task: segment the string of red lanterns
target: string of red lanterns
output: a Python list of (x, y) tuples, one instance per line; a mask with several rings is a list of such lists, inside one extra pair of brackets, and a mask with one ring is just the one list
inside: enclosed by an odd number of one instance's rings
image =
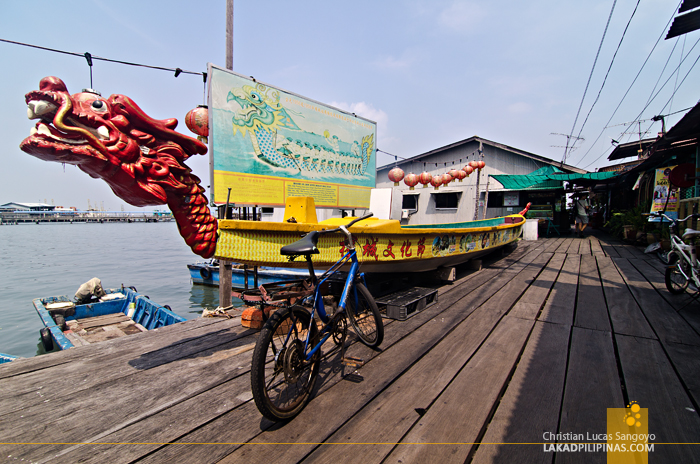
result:
[(199, 105), (198, 107), (191, 110), (185, 115), (185, 124), (190, 131), (198, 135), (197, 139), (204, 143), (208, 143), (207, 138), (209, 134), (208, 117), (208, 107), (205, 105)]
[(422, 185), (423, 183), (423, 188), (427, 188), (428, 185), (431, 184), (432, 176), (429, 172), (425, 171), (419, 175), (419, 181)]
[(399, 186), (400, 181), (404, 179), (404, 184), (408, 186), (410, 190), (414, 190), (414, 187), (420, 183), (426, 189), (428, 185), (432, 185), (437, 191), (440, 185), (447, 185), (456, 179), (460, 182), (475, 171), (480, 171), (485, 167), (486, 163), (482, 160), (472, 160), (461, 169), (453, 168), (441, 175), (437, 174), (433, 175), (426, 170), (424, 165), (424, 170), (421, 174), (417, 175), (412, 172), (406, 175), (402, 169), (397, 166), (390, 170), (387, 177), (394, 183), (394, 186)]
[(416, 186), (419, 182), (419, 176), (413, 173), (409, 173), (404, 179), (404, 183), (408, 186), (410, 190), (414, 190), (415, 184)]
[(390, 181), (394, 182), (394, 186), (399, 186), (399, 182), (404, 178), (404, 171), (400, 168), (397, 166), (391, 170), (389, 171), (388, 176)]

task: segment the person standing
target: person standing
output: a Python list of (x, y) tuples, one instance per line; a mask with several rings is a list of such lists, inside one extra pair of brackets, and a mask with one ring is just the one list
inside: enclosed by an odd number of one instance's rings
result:
[(588, 199), (588, 193), (584, 191), (575, 202), (576, 214), (575, 219), (575, 223), (577, 231), (577, 235), (580, 237), (584, 237), (584, 231), (588, 224), (588, 211), (590, 208), (590, 203)]

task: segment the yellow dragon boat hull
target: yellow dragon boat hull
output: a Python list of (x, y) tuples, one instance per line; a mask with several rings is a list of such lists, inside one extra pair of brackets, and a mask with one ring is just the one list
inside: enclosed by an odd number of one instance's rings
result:
[[(504, 217), (460, 223), (413, 226), (401, 226), (399, 221), (370, 218), (356, 224), (349, 229), (356, 241), (357, 256), (364, 272), (421, 272), (459, 264), (491, 252), (517, 240), (521, 234), (525, 219), (522, 215), (512, 215)], [(219, 220), (219, 237), (215, 254), (218, 259), (254, 265), (282, 267), (307, 267), (303, 259), (291, 262), (279, 252), (281, 247), (293, 243), (310, 231), (335, 228), (351, 221), (350, 217), (329, 219), (319, 223), (315, 221), (315, 209), (310, 217), (306, 216), (307, 222), (277, 222), (226, 220)], [(338, 234), (321, 235), (318, 245), (319, 253), (311, 256), (315, 267), (322, 269), (335, 263), (346, 251), (345, 238)], [(292, 217), (293, 211), (286, 211), (285, 219)], [(311, 210), (313, 203), (305, 208)]]

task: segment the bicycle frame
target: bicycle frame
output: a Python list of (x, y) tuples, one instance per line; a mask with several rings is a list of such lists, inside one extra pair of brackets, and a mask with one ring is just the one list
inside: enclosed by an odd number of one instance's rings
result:
[[(322, 338), (310, 351), (309, 346), (311, 342), (311, 330), (308, 331), (304, 345), (305, 361), (309, 361), (332, 334), (330, 330), (331, 326), (329, 324), (332, 320), (327, 314), (320, 291), (322, 284), (338, 272), (340, 268), (350, 262), (350, 269), (346, 278), (338, 306), (338, 313), (346, 311), (347, 303), (351, 288), (355, 289), (354, 296), (358, 299), (356, 287), (351, 286), (359, 276), (364, 282), (364, 273), (358, 274), (359, 268), (359, 264), (355, 247), (350, 233), (344, 225), (338, 228), (345, 234), (348, 241), (348, 251), (319, 278), (314, 291), (313, 298), (311, 314), (311, 320), (314, 324), (314, 317), (317, 313), (323, 324), (320, 331)], [(313, 271), (313, 267), (309, 259), (309, 264), (310, 278), (315, 280), (315, 275)], [(295, 327), (291, 326), (284, 344), (287, 343)]]
[(677, 263), (672, 265), (678, 267), (678, 271), (688, 280), (694, 283), (696, 287), (700, 287), (700, 282), (698, 278), (697, 258), (694, 245), (688, 245), (683, 242), (681, 238), (672, 233), (671, 238), (672, 248), (669, 254), (674, 252), (678, 257), (679, 259), (683, 259), (690, 263), (691, 276), (686, 275), (682, 267)]
[[(669, 252), (669, 261), (671, 254), (675, 254), (678, 258), (678, 262), (674, 263), (671, 267), (677, 267), (679, 272), (689, 281), (693, 283), (696, 287), (700, 288), (700, 282), (697, 257), (696, 253), (695, 246), (686, 244), (673, 230), (674, 228), (677, 232), (679, 222), (684, 222), (695, 215), (691, 214), (684, 219), (672, 219), (664, 213), (656, 213), (652, 215), (664, 218), (671, 223), (671, 232), (670, 234), (671, 248)], [(684, 260), (690, 264), (691, 276), (686, 275), (680, 260)]]

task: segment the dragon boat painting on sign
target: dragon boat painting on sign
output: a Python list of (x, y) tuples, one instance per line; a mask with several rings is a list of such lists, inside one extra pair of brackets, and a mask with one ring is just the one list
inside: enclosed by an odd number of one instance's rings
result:
[(236, 204), (282, 206), (288, 196), (313, 196), (318, 207), (359, 208), (368, 207), (370, 189), (375, 186), (376, 168), (376, 123), (352, 114), (267, 85), (210, 64), (209, 71), (209, 96), (213, 194), (213, 203), (224, 204), (228, 196), (228, 188), (231, 188), (230, 201)]
[[(497, 249), (514, 242), (519, 238), (525, 219), (521, 213), (504, 217), (458, 223), (408, 226), (401, 226), (399, 221), (370, 218), (355, 225), (349, 229), (355, 239), (358, 258), (364, 272), (420, 272), (434, 270), (440, 267), (457, 265), (492, 252)], [(348, 222), (351, 218), (332, 218), (317, 223), (315, 213), (309, 215), (305, 213), (313, 210), (313, 198), (287, 198), (284, 222), (221, 220), (219, 224), (220, 235), (215, 256), (220, 259), (252, 264), (281, 267), (306, 267), (306, 262), (302, 259), (290, 262), (286, 256), (280, 255), (280, 248), (296, 241), (304, 234), (314, 230), (335, 228)], [(322, 269), (335, 263), (346, 251), (346, 244), (334, 234), (320, 236), (318, 246), (319, 254), (312, 255), (314, 266)], [(294, 218), (295, 222), (288, 222), (288, 218)]]

